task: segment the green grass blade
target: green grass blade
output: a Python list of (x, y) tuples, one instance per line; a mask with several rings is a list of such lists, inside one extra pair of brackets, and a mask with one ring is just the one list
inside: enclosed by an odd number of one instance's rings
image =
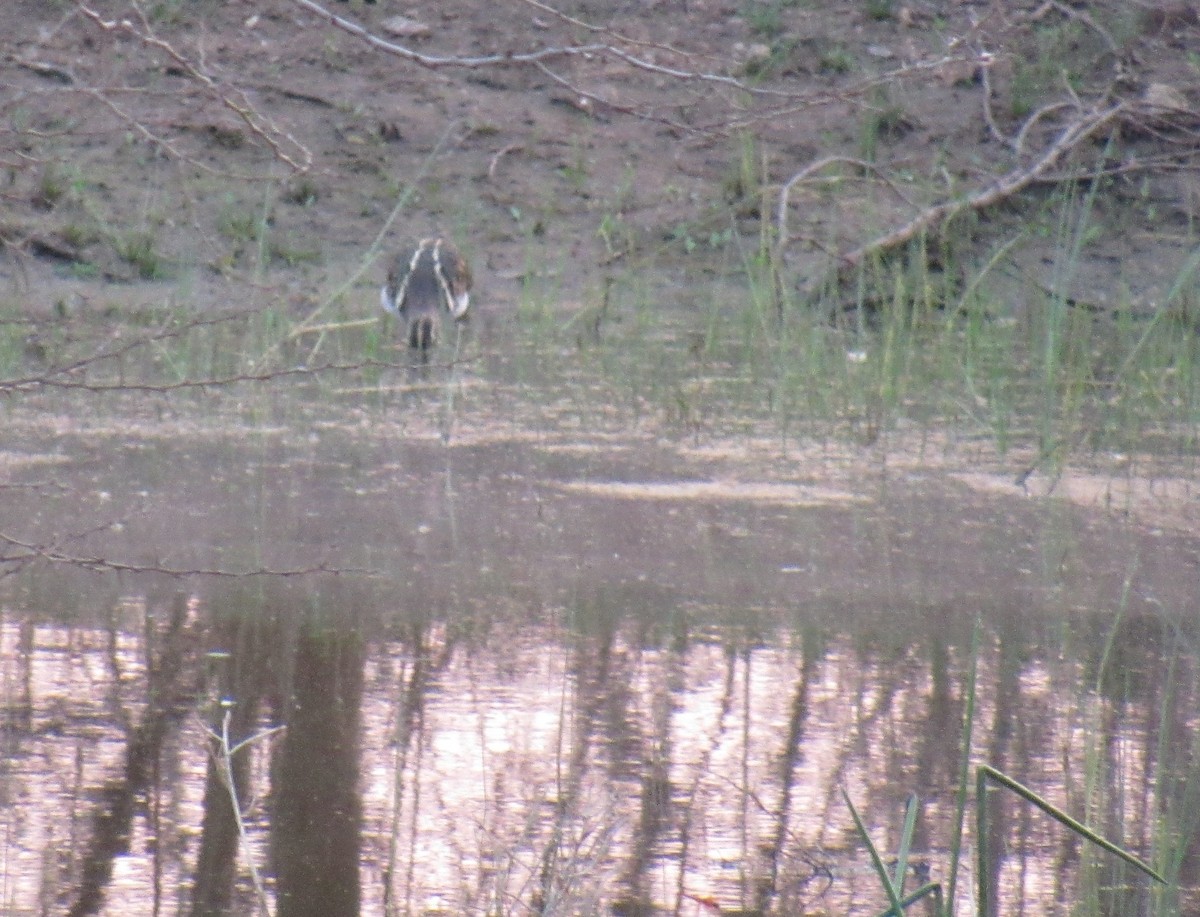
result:
[[(940, 883), (933, 882), (924, 885), (900, 899), (899, 904), (902, 908), (907, 908), (913, 904), (930, 895), (934, 895), (937, 912), (941, 911), (941, 899), (942, 889)], [(890, 917), (896, 912), (893, 906), (881, 913), (876, 917)]]
[[(1165, 879), (1151, 867), (1139, 859), (1057, 808), (1027, 787), (986, 764), (981, 764), (978, 768), (979, 779), (987, 778), (1012, 791), (1073, 831), (1162, 884), (1167, 884)], [(979, 829), (981, 837), (985, 832), (982, 823)]]
[(987, 849), (987, 817), (986, 813), (987, 787), (986, 775), (981, 766), (976, 772), (976, 816), (977, 836), (976, 840), (977, 856), (977, 887), (978, 913), (984, 917), (991, 914), (990, 902), (991, 892), (989, 875), (987, 871), (988, 854)]
[(955, 809), (954, 833), (951, 840), (950, 858), (946, 910), (947, 917), (953, 917), (956, 899), (957, 884), (968, 795), (970, 764), (976, 696), (977, 673), (982, 626), (981, 620), (977, 617), (973, 631), (971, 647), (971, 663), (965, 688), (965, 708), (963, 716), (963, 735), (959, 769), (959, 778)]
[(906, 815), (898, 851), (893, 882), (899, 895), (903, 896), (911, 842), (915, 829), (916, 820), (919, 808), (919, 803), (915, 794), (910, 794), (906, 804)]
[(876, 872), (888, 896), (891, 906), (884, 914), (890, 914), (896, 917), (903, 917), (903, 905), (899, 894), (884, 863), (847, 791), (843, 787), (842, 794), (850, 811), (860, 836), (866, 845)]

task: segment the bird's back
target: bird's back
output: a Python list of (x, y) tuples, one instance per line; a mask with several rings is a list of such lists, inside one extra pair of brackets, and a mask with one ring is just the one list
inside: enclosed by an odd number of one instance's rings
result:
[(441, 322), (441, 313), (444, 308), (458, 321), (465, 317), (469, 304), (469, 292), (472, 280), (468, 265), (454, 244), (442, 238), (423, 239), (416, 247), (398, 256), (389, 272), (387, 282), (381, 293), (383, 307), (406, 321), (406, 336), (410, 347), (426, 350), (436, 343)]

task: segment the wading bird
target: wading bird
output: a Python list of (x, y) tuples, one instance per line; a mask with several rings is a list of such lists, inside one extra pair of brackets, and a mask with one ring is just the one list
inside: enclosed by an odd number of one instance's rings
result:
[(381, 293), (381, 303), (384, 309), (405, 322), (405, 336), (410, 347), (419, 350), (424, 356), (438, 340), (444, 311), (458, 323), (464, 319), (468, 310), (472, 278), (468, 264), (456, 246), (446, 238), (428, 238), (420, 241), (414, 248), (399, 255), (393, 263)]

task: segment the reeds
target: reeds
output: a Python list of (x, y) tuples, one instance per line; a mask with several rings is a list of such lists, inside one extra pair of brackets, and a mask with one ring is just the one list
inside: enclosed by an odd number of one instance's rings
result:
[[(893, 869), (889, 868), (847, 791), (843, 788), (842, 795), (851, 813), (857, 833), (866, 847), (875, 873), (889, 901), (889, 907), (879, 917), (902, 917), (912, 905), (927, 898), (931, 899), (936, 917), (951, 917), (955, 912), (959, 876), (962, 866), (962, 839), (967, 810), (971, 741), (975, 718), (976, 664), (978, 657), (980, 629), (977, 623), (973, 640), (973, 657), (965, 688), (962, 755), (955, 809), (954, 834), (951, 840), (945, 893), (940, 882), (925, 882), (911, 893), (905, 890), (912, 841), (916, 828), (920, 805), (915, 795), (909, 795)], [(1030, 788), (986, 763), (978, 763), (975, 768), (976, 913), (982, 917), (1000, 914), (996, 889), (992, 886), (991, 853), (988, 844), (988, 795), (993, 785), (1006, 789), (1065, 827), (1073, 834), (1152, 879), (1164, 889), (1169, 889), (1170, 883), (1159, 871), (1051, 803)], [(1169, 906), (1155, 913), (1175, 913)]]

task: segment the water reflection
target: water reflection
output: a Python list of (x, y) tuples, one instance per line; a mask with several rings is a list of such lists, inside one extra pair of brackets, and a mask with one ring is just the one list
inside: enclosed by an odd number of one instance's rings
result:
[[(280, 457), (270, 489), (233, 471), (246, 455), (172, 455), (207, 513), (201, 521), (151, 512), (116, 537), (121, 550), (145, 550), (172, 523), (182, 547), (171, 562), (224, 563), (249, 550), (270, 564), (307, 562), (336, 541), (350, 562), (383, 574), (239, 579), (89, 576), (69, 567), (30, 567), (11, 579), (3, 610), (5, 913), (134, 914), (324, 914), (540, 913), (703, 914), (877, 913), (883, 902), (839, 791), (849, 791), (884, 849), (895, 850), (909, 792), (922, 800), (914, 868), (946, 881), (970, 670), (979, 669), (972, 759), (989, 762), (1165, 868), (1173, 856), (1185, 888), (1194, 887), (1196, 766), (1195, 544), (1002, 500), (976, 503), (964, 519), (963, 495), (925, 481), (892, 483), (865, 503), (815, 507), (742, 500), (636, 500), (552, 485), (581, 476), (609, 480), (622, 471), (608, 458), (570, 459), (561, 452), (482, 447), (447, 449), (406, 444), (384, 478), (378, 461)], [(1000, 914), (1067, 914), (1082, 895), (1108, 915), (1152, 912), (1159, 894), (1004, 792), (987, 799)], [(233, 792), (213, 733), (226, 729), (232, 743), (253, 739), (229, 761)], [(663, 476), (644, 453), (624, 475)], [(967, 913), (975, 866), (968, 858), (959, 889)], [(258, 902), (248, 864), (262, 873), (266, 902)], [(242, 843), (232, 800), (237, 796), (247, 837)], [(121, 486), (139, 487), (136, 460)], [(978, 654), (971, 650), (976, 619), (983, 621)], [(278, 533), (279, 543), (256, 544), (262, 530)]]
[(272, 796), (271, 861), (276, 879), (277, 913), (281, 917), (344, 917), (358, 913), (362, 816), (358, 782), (361, 750), (359, 714), (363, 699), (363, 650), (361, 636), (337, 619), (315, 626), (310, 621), (297, 636), (291, 691), (285, 721), (288, 729), (272, 762), (271, 777)]

